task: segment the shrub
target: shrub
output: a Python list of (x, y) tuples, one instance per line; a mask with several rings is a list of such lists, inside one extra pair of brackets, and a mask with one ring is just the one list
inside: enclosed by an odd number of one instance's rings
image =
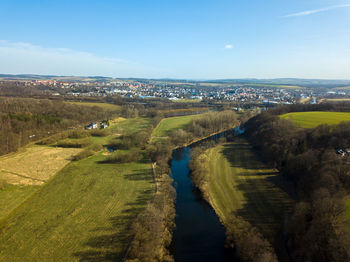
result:
[(101, 130), (94, 130), (90, 131), (91, 136), (102, 137), (108, 136), (112, 134), (111, 133), (110, 129), (101, 129), (103, 130), (99, 129)]
[(99, 144), (92, 144), (92, 145), (82, 151), (76, 155), (71, 159), (74, 161), (76, 161), (84, 159), (93, 155), (97, 152), (103, 149), (103, 146)]
[(89, 146), (89, 149), (94, 150), (92, 151), (97, 152), (103, 149), (103, 146), (100, 144), (93, 144)]
[(75, 161), (81, 160), (91, 156), (94, 155), (95, 152), (93, 150), (89, 149), (86, 149), (82, 151), (81, 152), (74, 156), (73, 156), (72, 160)]
[(56, 146), (66, 148), (83, 148), (88, 146), (92, 142), (88, 139), (72, 140), (64, 139), (66, 140), (62, 140), (58, 142), (57, 142)]
[(142, 156), (139, 150), (135, 149), (132, 150), (127, 152), (123, 152), (119, 151), (114, 153), (106, 158), (105, 162), (108, 163), (124, 163), (133, 162), (141, 160)]
[(69, 138), (76, 139), (81, 138), (85, 138), (90, 136), (90, 133), (88, 131), (82, 130), (73, 130), (75, 131), (70, 131), (68, 137)]
[(68, 132), (61, 132), (63, 133), (59, 133), (51, 136), (45, 139), (43, 139), (37, 142), (36, 144), (41, 145), (50, 145), (58, 142), (59, 141), (68, 137)]
[(125, 135), (113, 140), (109, 143), (109, 146), (114, 148), (121, 149), (129, 149), (134, 147), (138, 147), (142, 149), (144, 149), (146, 145), (148, 142), (150, 136), (150, 132), (140, 131), (141, 132), (136, 132), (131, 134)]
[(240, 217), (232, 215), (229, 222), (225, 224), (227, 229), (226, 233), (227, 237), (226, 242), (229, 247), (235, 248), (239, 257), (242, 261), (253, 262), (278, 262), (277, 257), (274, 250), (271, 245), (262, 235), (257, 228), (253, 227), (249, 222)]

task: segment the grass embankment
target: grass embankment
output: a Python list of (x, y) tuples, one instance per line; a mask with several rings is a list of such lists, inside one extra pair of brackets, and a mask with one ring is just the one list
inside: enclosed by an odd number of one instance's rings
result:
[(205, 154), (208, 163), (209, 173), (208, 180), (205, 186), (206, 195), (214, 208), (224, 223), (228, 220), (232, 212), (237, 215), (241, 216), (255, 226), (262, 230), (264, 235), (271, 238), (280, 228), (284, 218), (291, 207), (292, 202), (287, 193), (280, 188), (279, 180), (277, 176), (277, 171), (268, 167), (260, 161), (252, 150), (250, 145), (244, 139), (240, 139), (235, 142), (224, 144), (208, 150)]
[[(262, 244), (265, 240), (259, 236), (260, 232), (272, 245), (281, 259), (288, 261), (288, 256), (284, 247), (282, 235), (284, 222), (291, 210), (293, 201), (282, 188), (277, 171), (268, 167), (263, 163), (259, 159), (252, 150), (251, 146), (243, 139), (238, 139), (234, 142), (228, 143), (209, 149), (199, 156), (197, 160), (205, 174), (203, 178), (194, 177), (194, 180), (200, 188), (204, 196), (212, 206), (227, 230), (228, 242), (232, 241), (233, 236), (234, 244), (238, 246), (238, 252), (243, 259), (249, 257), (249, 253), (243, 251), (251, 246), (255, 253), (259, 242), (262, 253), (268, 253), (271, 257), (271, 261), (275, 261), (271, 250), (268, 243)], [(259, 231), (254, 233), (254, 227)], [(254, 239), (260, 240), (254, 243)]]
[[(25, 201), (0, 221), (0, 261), (109, 261), (121, 260), (132, 237), (129, 228), (131, 224), (137, 216), (144, 208), (154, 192), (151, 164), (146, 161), (135, 162), (123, 164), (114, 164), (102, 163), (106, 159), (105, 152), (99, 152), (94, 155), (79, 161), (71, 162), (54, 176), (45, 184)], [(104, 143), (115, 136), (115, 132), (123, 133), (148, 127), (149, 119), (138, 118), (125, 120), (110, 127), (113, 131), (110, 137), (93, 137), (94, 143)], [(15, 197), (11, 194), (12, 201), (16, 201)], [(2, 190), (0, 195), (7, 192)], [(5, 190), (11, 190), (10, 186)]]
[(324, 112), (316, 111), (314, 112), (297, 112), (284, 114), (280, 116), (280, 117), (284, 119), (291, 120), (298, 126), (304, 128), (313, 128), (319, 125), (323, 124), (334, 125), (338, 124), (343, 121), (350, 121), (350, 113), (342, 112)]

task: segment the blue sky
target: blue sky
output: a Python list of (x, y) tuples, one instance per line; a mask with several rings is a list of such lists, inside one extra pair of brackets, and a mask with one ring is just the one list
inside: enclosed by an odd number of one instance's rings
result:
[(227, 78), (272, 78), (287, 77), (337, 79), (350, 79), (350, 0), (247, 0), (243, 1), (233, 0), (118, 0), (110, 1), (104, 0), (94, 1), (86, 0), (54, 1), (50, 0), (36, 1), (1, 0), (0, 5), (0, 73), (23, 73), (69, 75), (99, 75), (116, 77), (179, 78), (202, 79)]

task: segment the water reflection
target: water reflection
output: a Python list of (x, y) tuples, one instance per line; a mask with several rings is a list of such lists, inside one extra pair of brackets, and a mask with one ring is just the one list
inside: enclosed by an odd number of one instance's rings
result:
[[(173, 156), (171, 164), (171, 171), (177, 193), (176, 210), (176, 229), (174, 233), (173, 240), (172, 249), (175, 261), (184, 262), (189, 261), (194, 262), (199, 261), (203, 262), (208, 261), (239, 261), (233, 257), (232, 251), (228, 250), (224, 248), (225, 242), (225, 230), (220, 223), (214, 211), (208, 203), (204, 201), (198, 189), (195, 188), (189, 176), (190, 172), (188, 165), (190, 160), (191, 147), (189, 147), (173, 150)], [(218, 139), (226, 134), (219, 134), (209, 139)]]

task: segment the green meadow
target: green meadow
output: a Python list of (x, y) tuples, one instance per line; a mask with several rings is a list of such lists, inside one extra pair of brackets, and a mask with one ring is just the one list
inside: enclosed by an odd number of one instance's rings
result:
[(36, 191), (39, 187), (40, 186), (26, 185), (13, 185), (9, 184), (4, 188), (0, 189), (0, 220), (7, 216), (10, 212), (20, 205), (23, 201)]
[[(145, 159), (135, 162), (120, 164), (103, 163), (108, 153), (105, 149), (85, 159), (71, 162), (59, 171), (41, 186), (8, 185), (0, 193), (0, 204), (9, 203), (7, 209), (3, 209), (0, 213), (0, 261), (121, 261), (132, 237), (129, 229), (133, 221), (144, 208), (155, 192), (151, 164)], [(135, 118), (115, 123), (110, 127), (111, 135), (104, 137), (92, 137), (93, 143), (104, 144), (120, 134), (127, 133), (150, 128), (151, 120), (142, 118)]]
[(163, 119), (154, 130), (152, 134), (153, 137), (167, 137), (170, 132), (175, 130), (178, 129), (183, 128), (187, 125), (194, 119), (200, 116), (201, 115), (189, 115), (185, 116), (173, 117), (165, 118)]
[(304, 128), (313, 128), (319, 125), (323, 124), (334, 125), (338, 124), (343, 121), (350, 121), (350, 113), (340, 112), (325, 112), (316, 111), (312, 112), (297, 112), (284, 114), (280, 116), (283, 119), (291, 120), (298, 126)]

